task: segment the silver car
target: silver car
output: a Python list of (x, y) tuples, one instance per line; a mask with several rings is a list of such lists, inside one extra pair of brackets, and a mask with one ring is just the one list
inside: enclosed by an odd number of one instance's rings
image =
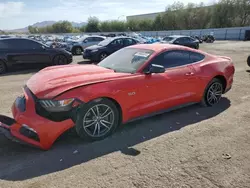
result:
[(90, 35), (86, 35), (84, 36), (79, 39), (75, 41), (70, 42), (70, 43), (66, 49), (67, 50), (71, 52), (72, 54), (77, 55), (81, 55), (83, 51), (85, 48), (90, 46), (95, 45), (104, 40), (105, 39), (107, 38), (103, 36), (94, 35), (88, 36)]

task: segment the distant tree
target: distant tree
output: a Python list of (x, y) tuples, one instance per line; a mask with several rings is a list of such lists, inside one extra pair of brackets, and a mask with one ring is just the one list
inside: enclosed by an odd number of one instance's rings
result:
[(138, 21), (138, 26), (140, 29), (138, 30), (143, 31), (152, 31), (153, 29), (152, 25), (153, 27), (153, 21), (148, 19), (144, 19), (146, 20), (142, 20)]
[(98, 18), (96, 17), (89, 17), (88, 20), (88, 22), (86, 26), (85, 27), (85, 32), (98, 32), (100, 31), (99, 27), (99, 23), (100, 23)]
[(160, 15), (158, 15), (153, 22), (152, 25), (153, 30), (157, 31), (164, 30), (163, 17)]

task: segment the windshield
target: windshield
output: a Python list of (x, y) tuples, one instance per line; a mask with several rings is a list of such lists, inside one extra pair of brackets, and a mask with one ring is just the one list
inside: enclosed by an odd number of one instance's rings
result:
[(165, 41), (171, 41), (176, 38), (173, 37), (166, 37), (162, 39)]
[(102, 41), (99, 43), (97, 44), (100, 46), (105, 46), (109, 44), (109, 43), (113, 41), (113, 39), (111, 38), (107, 38), (109, 39), (106, 39)]
[(144, 49), (132, 48), (124, 48), (112, 54), (100, 62), (98, 65), (99, 66), (106, 68), (111, 69), (117, 72), (135, 73), (138, 69), (142, 65), (145, 63), (154, 52), (153, 50)]

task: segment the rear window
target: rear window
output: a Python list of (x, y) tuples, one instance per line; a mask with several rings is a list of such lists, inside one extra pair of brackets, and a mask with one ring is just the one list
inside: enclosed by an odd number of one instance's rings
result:
[(202, 61), (205, 57), (205, 55), (198, 53), (194, 52), (190, 52), (190, 57), (191, 63), (198, 62), (198, 61)]
[(162, 39), (165, 41), (171, 41), (176, 38), (173, 37), (166, 37)]

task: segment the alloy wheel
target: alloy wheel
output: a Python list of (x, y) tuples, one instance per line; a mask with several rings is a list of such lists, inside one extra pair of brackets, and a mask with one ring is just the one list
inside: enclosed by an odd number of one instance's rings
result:
[(108, 56), (106, 55), (108, 54), (104, 53), (100, 55), (100, 59), (102, 60), (106, 58)]
[(221, 83), (217, 82), (213, 83), (209, 88), (207, 94), (207, 101), (209, 105), (213, 105), (218, 103), (220, 100), (223, 92), (223, 88)]
[(83, 127), (87, 134), (92, 137), (99, 137), (103, 136), (108, 133), (111, 129), (113, 127), (115, 118), (115, 114), (111, 107), (107, 106), (109, 105), (101, 104), (97, 104), (89, 109), (85, 115), (83, 119)]
[(76, 48), (76, 54), (79, 55), (83, 52), (82, 51), (80, 48)]
[(61, 55), (59, 57), (58, 55), (58, 60), (57, 64), (59, 65), (63, 65), (67, 64), (67, 60), (66, 57), (65, 57)]

